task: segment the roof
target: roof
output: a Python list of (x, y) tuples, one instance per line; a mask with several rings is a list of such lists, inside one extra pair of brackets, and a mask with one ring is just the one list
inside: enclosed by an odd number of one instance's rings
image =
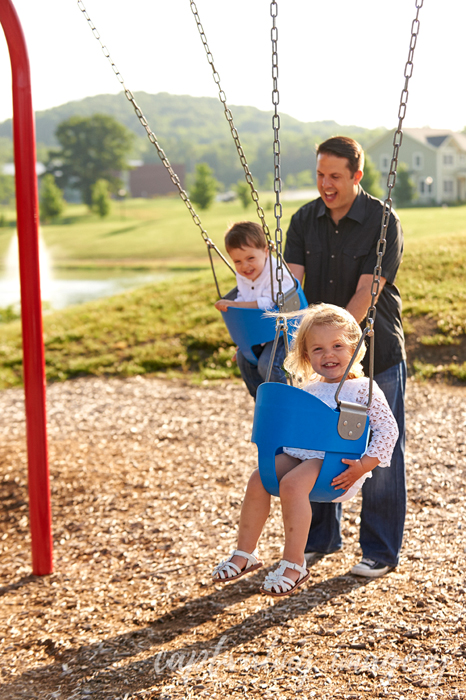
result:
[(461, 133), (446, 129), (433, 129), (426, 127), (422, 128), (409, 128), (403, 129), (403, 133), (424, 144), (429, 145), (435, 148), (439, 148), (448, 138), (453, 138), (462, 150), (466, 151), (466, 134)]
[[(440, 147), (448, 139), (453, 139), (462, 151), (466, 152), (466, 134), (457, 132), (447, 129), (434, 129), (427, 127), (422, 128), (407, 128), (403, 129), (403, 135), (406, 135), (428, 147), (436, 149)], [(368, 147), (369, 151), (380, 142), (386, 138), (387, 133), (380, 137)]]

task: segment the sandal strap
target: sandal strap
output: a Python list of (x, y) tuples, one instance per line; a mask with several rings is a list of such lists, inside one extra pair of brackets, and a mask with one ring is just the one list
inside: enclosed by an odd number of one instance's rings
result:
[[(241, 571), (240, 567), (234, 563), (228, 560), (223, 560), (216, 566), (213, 572), (213, 577), (215, 574), (219, 574), (220, 578), (231, 578), (233, 574), (238, 575)], [(222, 576), (223, 573), (226, 576)]]
[[(218, 573), (219, 579), (226, 579), (235, 578), (246, 571), (250, 568), (260, 563), (257, 557), (258, 551), (256, 549), (250, 554), (241, 550), (235, 550), (232, 552), (227, 560), (222, 560), (215, 568), (211, 576), (215, 577)], [(245, 558), (247, 562), (243, 570), (238, 565), (231, 561), (231, 558), (236, 555)]]
[(258, 551), (256, 548), (252, 553), (248, 553), (244, 551), (240, 550), (234, 550), (230, 556), (230, 560), (234, 556), (240, 556), (247, 559), (246, 569), (250, 567), (249, 566), (257, 564), (259, 561), (257, 557)]
[[(286, 560), (281, 560), (278, 568), (274, 571), (268, 574), (265, 579), (262, 587), (266, 590), (273, 590), (276, 592), (285, 592), (296, 586), (299, 581), (307, 575), (307, 568)], [(286, 568), (299, 571), (300, 575), (297, 581), (294, 581), (283, 574)]]
[(305, 559), (302, 567), (298, 564), (285, 560), (281, 560), (279, 566), (277, 570), (280, 569), (284, 572), (286, 568), (298, 571), (302, 575), (299, 577), (306, 575), (307, 571), (306, 563)]

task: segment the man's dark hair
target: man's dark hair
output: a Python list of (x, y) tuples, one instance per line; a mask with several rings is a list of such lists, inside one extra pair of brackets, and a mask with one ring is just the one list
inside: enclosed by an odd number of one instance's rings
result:
[(359, 170), (363, 171), (364, 163), (364, 152), (360, 144), (356, 141), (348, 137), (340, 136), (336, 136), (328, 139), (316, 147), (316, 155), (324, 154), (328, 154), (348, 159), (348, 166), (352, 176)]
[(248, 247), (263, 249), (267, 247), (267, 241), (263, 229), (258, 223), (246, 221), (234, 223), (225, 234), (225, 246), (228, 251), (241, 248)]

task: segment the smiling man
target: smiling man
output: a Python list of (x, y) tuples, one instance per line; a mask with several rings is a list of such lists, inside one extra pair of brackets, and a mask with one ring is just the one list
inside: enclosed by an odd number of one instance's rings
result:
[[(373, 272), (377, 262), (377, 246), (382, 222), (383, 206), (381, 201), (367, 194), (359, 184), (363, 176), (364, 154), (361, 145), (351, 138), (336, 136), (320, 144), (317, 149), (317, 185), (320, 197), (300, 208), (293, 216), (287, 234), (285, 257), (292, 272), (303, 285), (304, 292), (309, 303), (325, 302), (348, 308), (359, 323), (363, 322), (370, 304)], [(386, 235), (386, 250), (382, 263), (382, 272), (375, 324), (375, 379), (385, 394), (397, 421), (400, 436), (394, 451), (390, 469), (375, 469), (372, 478), (362, 487), (363, 503), (361, 513), (360, 542), (363, 554), (363, 560), (352, 569), (352, 573), (373, 578), (382, 576), (398, 564), (406, 511), (406, 486), (404, 456), (405, 433), (404, 426), (404, 394), (406, 379), (406, 358), (401, 318), (401, 301), (399, 292), (394, 283), (402, 257), (403, 235), (398, 216), (392, 211)], [(342, 546), (340, 525), (341, 504), (313, 504), (313, 518), (306, 550), (307, 564), (312, 564), (326, 554), (339, 550)]]

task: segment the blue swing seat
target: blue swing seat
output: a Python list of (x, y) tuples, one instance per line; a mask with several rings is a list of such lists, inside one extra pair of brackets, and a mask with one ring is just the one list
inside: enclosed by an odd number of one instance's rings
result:
[(279, 496), (279, 485), (275, 468), (275, 456), (281, 452), (283, 447), (292, 447), (325, 451), (325, 456), (319, 476), (309, 496), (310, 501), (330, 502), (344, 494), (344, 489), (336, 489), (331, 486), (331, 481), (348, 467), (341, 462), (341, 458), (359, 459), (366, 449), (369, 435), (369, 422), (366, 414), (364, 433), (356, 440), (343, 438), (339, 435), (338, 426), (341, 411), (332, 409), (319, 399), (304, 390), (284, 384), (269, 382), (260, 385), (257, 392), (252, 435), (251, 439), (258, 447), (259, 472), (264, 488), (272, 495)]
[[(257, 366), (258, 359), (252, 350), (252, 346), (274, 341), (276, 332), (275, 323), (275, 318), (266, 316), (264, 311), (260, 309), (248, 308), (229, 307), (227, 311), (221, 313), (230, 335), (233, 341), (238, 347), (246, 359), (252, 364)], [(296, 279), (297, 288), (296, 290), (299, 297), (300, 309), (306, 308), (308, 304), (301, 286)], [(288, 338), (290, 343), (295, 324), (292, 322), (288, 324)], [(227, 298), (236, 299), (235, 289), (224, 297)], [(274, 310), (279, 311), (276, 306)]]

